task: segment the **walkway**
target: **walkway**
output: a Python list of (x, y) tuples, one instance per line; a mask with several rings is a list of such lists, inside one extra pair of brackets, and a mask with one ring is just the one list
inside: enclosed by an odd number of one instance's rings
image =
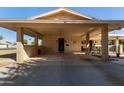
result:
[(2, 69), (0, 69), (0, 84), (3, 85), (72, 85), (70, 86), (75, 85), (124, 85), (124, 66), (121, 66), (117, 64), (101, 62), (100, 60), (94, 57), (92, 57), (81, 55), (63, 54), (52, 54), (50, 55), (45, 55), (41, 57), (37, 58), (33, 58), (23, 64), (17, 64), (13, 66), (9, 66), (9, 67)]

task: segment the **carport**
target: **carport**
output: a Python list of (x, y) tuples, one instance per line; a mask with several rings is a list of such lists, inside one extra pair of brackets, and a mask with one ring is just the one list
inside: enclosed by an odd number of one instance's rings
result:
[[(82, 15), (76, 14), (76, 13), (64, 8), (62, 9), (60, 9), (48, 14), (47, 15), (46, 13), (44, 18), (38, 17), (31, 18), (26, 20), (1, 19), (0, 22), (0, 26), (17, 32), (17, 59), (16, 57), (17, 62), (22, 63), (22, 62), (30, 57), (37, 56), (38, 54), (38, 48), (39, 50), (40, 46), (38, 46), (38, 37), (42, 36), (43, 44), (44, 47), (45, 45), (47, 49), (48, 47), (48, 53), (51, 52), (61, 52), (59, 51), (58, 50), (58, 43), (60, 38), (64, 38), (65, 46), (65, 50), (62, 52), (70, 52), (81, 51), (81, 42), (84, 38), (86, 42), (85, 43), (86, 51), (85, 51), (88, 56), (89, 52), (89, 48), (88, 50), (89, 41), (95, 36), (97, 38), (101, 33), (100, 37), (101, 41), (101, 46), (102, 60), (107, 61), (108, 59), (108, 32), (111, 32), (109, 31), (120, 29), (124, 27), (124, 21), (105, 20), (101, 20), (93, 19), (89, 17)], [(35, 44), (34, 46), (30, 46), (24, 45), (23, 38), (24, 34), (27, 34), (35, 37)], [(64, 13), (64, 19), (56, 20), (56, 19), (46, 18), (54, 15), (59, 15), (59, 17), (61, 13)], [(78, 19), (70, 19), (71, 17), (76, 18)], [(68, 19), (66, 18), (66, 14), (68, 14)], [(80, 19), (79, 21), (79, 17), (84, 19)]]

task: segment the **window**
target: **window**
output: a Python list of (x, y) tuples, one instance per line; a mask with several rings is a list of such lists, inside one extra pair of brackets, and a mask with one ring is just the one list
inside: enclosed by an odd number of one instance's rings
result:
[(124, 40), (119, 40), (119, 44), (120, 44), (124, 45)]
[(24, 42), (23, 40), (24, 45), (35, 45), (35, 38), (31, 36), (27, 35), (24, 34)]
[(41, 46), (42, 44), (42, 36), (39, 36), (38, 39), (38, 46)]
[(109, 40), (108, 43), (110, 45), (114, 45), (115, 43), (115, 41), (113, 40)]
[(82, 43), (80, 44), (85, 44), (86, 42), (86, 40), (84, 40), (80, 42)]

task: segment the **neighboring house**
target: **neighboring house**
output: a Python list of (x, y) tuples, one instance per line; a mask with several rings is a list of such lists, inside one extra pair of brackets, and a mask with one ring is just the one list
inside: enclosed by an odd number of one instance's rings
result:
[[(124, 34), (119, 34), (115, 33), (117, 34), (108, 34), (108, 49), (110, 53), (113, 52), (113, 53), (120, 52), (118, 53), (123, 54), (124, 52)], [(100, 40), (101, 36), (102, 35), (97, 35), (93, 36), (90, 40), (94, 41), (93, 42), (93, 45), (96, 45), (94, 46), (100, 49), (102, 47), (101, 44), (101, 38)]]
[(9, 48), (16, 48), (16, 45), (15, 44), (5, 40), (6, 39), (1, 39), (0, 42), (0, 49)]
[(124, 54), (124, 34), (109, 34), (109, 51), (112, 52), (119, 52), (120, 54)]

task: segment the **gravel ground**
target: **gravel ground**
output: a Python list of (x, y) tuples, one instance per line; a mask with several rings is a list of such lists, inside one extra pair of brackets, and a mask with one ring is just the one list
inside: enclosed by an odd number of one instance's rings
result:
[(124, 85), (124, 66), (123, 66), (109, 62), (103, 62), (99, 59), (95, 57), (82, 55), (62, 54), (51, 54), (49, 55), (45, 55), (41, 57), (33, 58), (32, 58), (24, 63), (22, 64), (12, 64), (7, 67), (0, 68), (0, 85), (22, 85), (20, 86), (32, 85), (36, 86), (41, 85), (45, 86), (49, 85), (54, 86), (56, 85), (61, 86), (76, 86), (74, 85), (87, 86), (101, 86), (120, 85)]

